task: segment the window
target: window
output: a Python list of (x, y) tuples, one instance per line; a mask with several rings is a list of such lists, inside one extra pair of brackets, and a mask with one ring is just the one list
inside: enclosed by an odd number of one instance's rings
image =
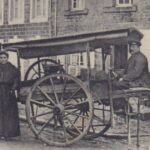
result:
[(132, 6), (133, 2), (133, 0), (116, 0), (116, 6), (121, 7), (125, 7)]
[(75, 65), (73, 66), (79, 65), (79, 54), (72, 54), (71, 57), (72, 55), (72, 60), (71, 65)]
[(81, 10), (85, 9), (85, 0), (71, 0), (71, 10)]
[(12, 24), (24, 23), (24, 0), (9, 0), (9, 23)]
[(39, 22), (48, 21), (48, 0), (30, 0), (31, 4), (31, 10), (30, 8), (31, 12), (30, 10), (31, 14), (30, 12), (30, 18), (31, 22)]
[(3, 4), (4, 6), (4, 1), (2, 0), (0, 0), (0, 25), (4, 24), (3, 23), (3, 17), (4, 9)]

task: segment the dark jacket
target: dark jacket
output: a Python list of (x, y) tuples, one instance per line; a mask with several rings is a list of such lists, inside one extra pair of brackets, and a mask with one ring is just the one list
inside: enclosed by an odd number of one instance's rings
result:
[(146, 57), (143, 53), (139, 52), (134, 53), (130, 58), (129, 58), (127, 66), (124, 71), (122, 76), (123, 80), (129, 83), (129, 87), (150, 87), (150, 77), (148, 67), (148, 62)]

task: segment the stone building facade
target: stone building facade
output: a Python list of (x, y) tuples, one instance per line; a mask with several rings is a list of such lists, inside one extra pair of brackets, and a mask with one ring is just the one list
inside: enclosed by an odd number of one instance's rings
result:
[(70, 34), (74, 34), (83, 32), (87, 32), (98, 31), (122, 28), (129, 27), (136, 27), (141, 29), (145, 29), (150, 28), (150, 0), (89, 0), (0, 0), (1, 6), (0, 11), (0, 39), (4, 39), (5, 43), (6, 42), (14, 37), (17, 37), (24, 40), (31, 39), (36, 37), (41, 38), (63, 35)]

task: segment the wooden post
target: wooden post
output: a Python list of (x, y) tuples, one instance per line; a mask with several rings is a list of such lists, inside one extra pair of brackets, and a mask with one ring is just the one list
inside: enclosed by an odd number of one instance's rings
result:
[(110, 107), (110, 112), (111, 126), (113, 129), (114, 125), (114, 109), (113, 104), (112, 91), (111, 77), (110, 70), (109, 72), (109, 80), (108, 78), (109, 90), (108, 88), (109, 93)]
[[(109, 70), (109, 91), (110, 105), (110, 110), (111, 124), (112, 128), (113, 127), (115, 122), (114, 121), (114, 111), (113, 104), (112, 93), (112, 89), (111, 74)], [(110, 46), (111, 50), (110, 51), (110, 67), (111, 69), (114, 68), (114, 46)]]
[(17, 55), (17, 61), (19, 73), (19, 81), (18, 86), (16, 92), (17, 90), (17, 101), (19, 101), (20, 100), (19, 93), (21, 86), (20, 88), (21, 76), (21, 65), (20, 58), (20, 54), (18, 49), (16, 49)]
[[(41, 78), (41, 72), (40, 63), (39, 62), (38, 64), (38, 66), (39, 78)], [(37, 60), (38, 58), (38, 62), (40, 61), (40, 58), (38, 56)]]
[(105, 105), (103, 105), (103, 123), (105, 123)]
[(110, 53), (110, 68), (114, 69), (114, 61), (115, 53), (115, 49), (113, 45), (110, 45), (110, 50), (111, 48)]
[(89, 83), (90, 81), (91, 74), (91, 70), (90, 57), (90, 47), (88, 42), (87, 45), (86, 49), (87, 57), (87, 79)]
[(104, 52), (104, 48), (102, 48), (102, 68), (105, 72), (105, 57)]
[(127, 104), (127, 115), (126, 113), (127, 117), (127, 121), (128, 135), (128, 144), (131, 144), (131, 137), (130, 124), (130, 109), (129, 98), (130, 97), (126, 98)]
[(137, 105), (138, 109), (137, 112), (138, 110), (137, 115), (137, 146), (139, 147), (140, 146), (139, 142), (139, 138), (140, 124), (140, 101), (141, 97), (138, 97), (138, 107)]

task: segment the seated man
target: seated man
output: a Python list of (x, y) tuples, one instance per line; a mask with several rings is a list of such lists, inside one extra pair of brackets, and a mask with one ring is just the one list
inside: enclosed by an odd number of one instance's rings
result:
[[(113, 81), (112, 86), (113, 90), (119, 89), (118, 90), (126, 89), (134, 87), (150, 87), (150, 77), (148, 67), (148, 61), (145, 55), (141, 52), (140, 53), (140, 49), (141, 43), (140, 42), (135, 40), (136, 41), (130, 41), (129, 44), (129, 51), (131, 54), (131, 55), (128, 61), (126, 68), (120, 73), (115, 73), (114, 71), (114, 76), (117, 78)], [(126, 103), (124, 99), (115, 99), (114, 102), (114, 107), (116, 110), (121, 109), (125, 109), (125, 107)], [(131, 110), (132, 112), (132, 107)]]
[(130, 41), (129, 44), (129, 52), (131, 53), (131, 57), (129, 58), (128, 63), (125, 69), (122, 73), (114, 73), (115, 76), (117, 80), (113, 83), (113, 88), (116, 89), (124, 89), (132, 87), (150, 87), (150, 77), (148, 67), (148, 61), (145, 55), (141, 52), (140, 53), (140, 49), (141, 43), (138, 41)]

